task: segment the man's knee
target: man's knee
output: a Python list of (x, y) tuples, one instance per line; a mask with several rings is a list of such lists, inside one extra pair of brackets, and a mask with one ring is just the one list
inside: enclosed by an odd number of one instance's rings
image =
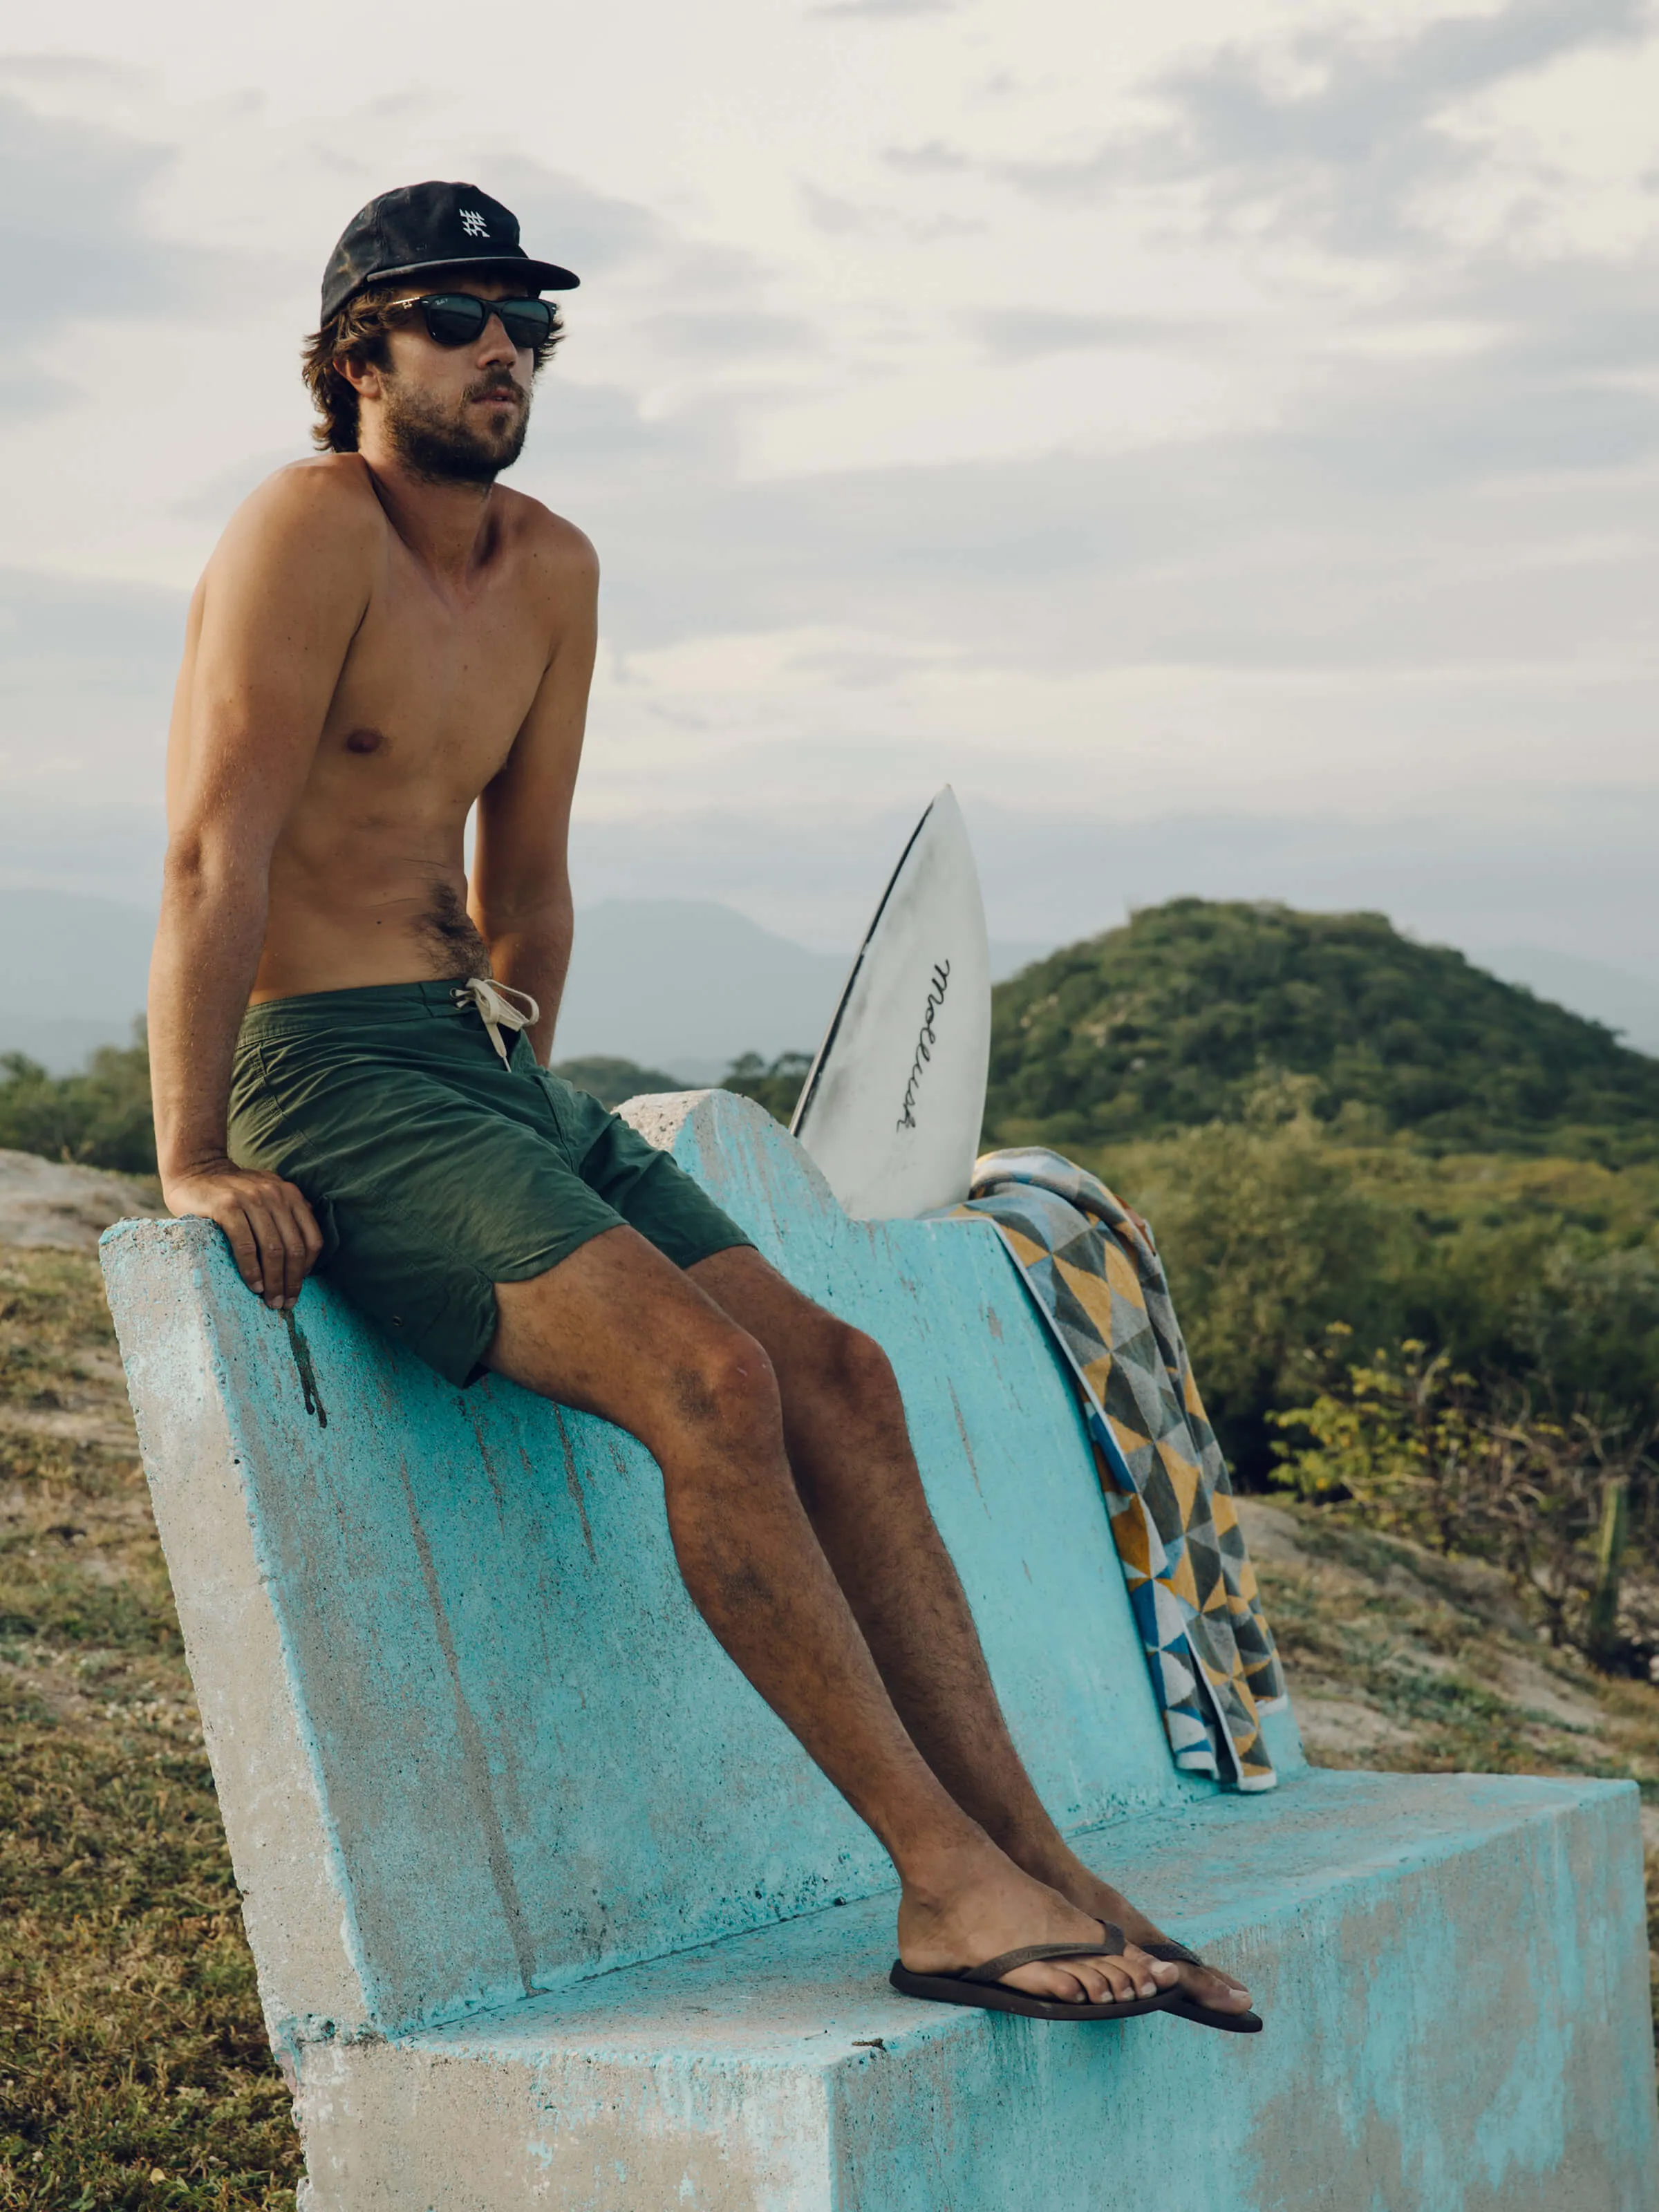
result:
[(736, 1324), (724, 1323), (701, 1330), (694, 1342), (678, 1347), (665, 1361), (671, 1418), (684, 1430), (701, 1438), (733, 1446), (776, 1435), (780, 1419), (778, 1385), (770, 1361), (761, 1343)]
[(897, 1385), (888, 1356), (872, 1336), (820, 1309), (813, 1336), (812, 1360), (820, 1386), (847, 1408), (871, 1411), (897, 1402)]

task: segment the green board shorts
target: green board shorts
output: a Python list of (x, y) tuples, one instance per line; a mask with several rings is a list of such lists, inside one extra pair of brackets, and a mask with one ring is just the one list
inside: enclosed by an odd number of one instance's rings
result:
[(510, 1055), (505, 1066), (460, 980), (362, 988), (270, 1000), (248, 1009), (239, 1035), (230, 1101), (229, 1152), (237, 1164), (276, 1173), (305, 1194), (325, 1241), (318, 1267), (389, 1334), (459, 1387), (477, 1380), (497, 1324), (495, 1285), (541, 1275), (599, 1233), (629, 1224), (680, 1267), (750, 1241), (684, 1171), (593, 1097), (539, 1066), (526, 1037), (503, 1031)]

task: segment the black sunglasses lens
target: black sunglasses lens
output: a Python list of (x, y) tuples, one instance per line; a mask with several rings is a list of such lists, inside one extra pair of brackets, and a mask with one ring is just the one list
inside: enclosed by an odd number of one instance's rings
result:
[(498, 304), (496, 310), (500, 314), (507, 336), (516, 349), (532, 349), (545, 343), (550, 332), (554, 311), (550, 302), (528, 299)]
[(471, 295), (428, 295), (420, 301), (427, 331), (436, 344), (453, 348), (477, 340), (484, 327), (486, 313), (484, 303)]
[(491, 313), (499, 314), (510, 341), (517, 349), (533, 349), (546, 342), (550, 333), (554, 310), (550, 302), (532, 298), (498, 302), (483, 301), (474, 295), (428, 295), (420, 301), (426, 327), (434, 343), (453, 348), (477, 341)]

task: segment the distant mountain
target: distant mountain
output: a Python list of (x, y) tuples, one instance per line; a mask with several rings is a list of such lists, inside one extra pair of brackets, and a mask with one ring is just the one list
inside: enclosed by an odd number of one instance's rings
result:
[(1627, 1049), (1606, 1029), (1484, 972), (1457, 952), (1405, 939), (1382, 915), (1300, 913), (1277, 904), (1217, 903), (1187, 898), (1138, 912), (1126, 926), (1050, 955), (995, 991), (988, 1129), (1004, 1140), (1106, 1141), (1163, 1134), (1179, 1127), (1240, 1117), (1265, 1075), (1311, 1077), (1315, 1111), (1379, 1135), (1402, 1133), (1435, 1151), (1560, 1152), (1617, 1159), (1659, 1157), (1659, 1060)]
[(838, 956), (811, 951), (774, 934), (718, 902), (666, 901), (610, 901), (581, 909), (555, 1047), (559, 1059), (618, 1056), (674, 1070), (693, 1079), (707, 1079), (748, 1049), (767, 1054), (816, 1044), (844, 977), (847, 962)]
[(22, 1051), (58, 1074), (79, 1068), (96, 1046), (130, 1042), (134, 1019), (143, 1009), (154, 914), (130, 904), (60, 892), (7, 886), (0, 890), (0, 1053)]
[[(687, 1082), (713, 1081), (741, 1054), (816, 1049), (855, 949), (831, 954), (804, 948), (715, 902), (611, 901), (582, 908), (556, 1047), (559, 1059), (621, 1058), (675, 1072)], [(0, 1051), (24, 1051), (58, 1073), (77, 1068), (99, 1043), (127, 1042), (143, 1002), (155, 916), (134, 906), (47, 890), (0, 887)], [(1007, 974), (1047, 949), (1038, 945), (993, 946), (993, 975)]]

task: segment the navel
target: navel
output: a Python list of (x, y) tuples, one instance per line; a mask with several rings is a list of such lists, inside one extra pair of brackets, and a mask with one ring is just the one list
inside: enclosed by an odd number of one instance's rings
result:
[(384, 733), (374, 728), (363, 726), (350, 732), (344, 741), (346, 750), (356, 754), (368, 755), (377, 751), (385, 742)]

